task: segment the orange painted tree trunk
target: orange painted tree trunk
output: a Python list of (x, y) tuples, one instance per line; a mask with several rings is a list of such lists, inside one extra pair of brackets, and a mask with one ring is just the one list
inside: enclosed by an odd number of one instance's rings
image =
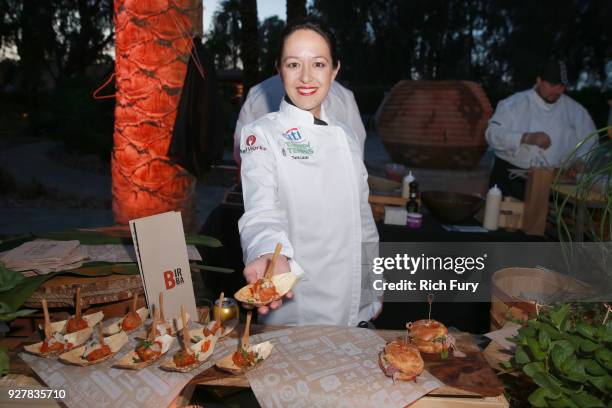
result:
[(116, 38), (116, 98), (114, 140), (111, 165), (112, 177), (113, 211), (116, 223), (125, 224), (131, 219), (173, 210), (180, 210), (183, 215), (183, 222), (186, 228), (195, 226), (195, 177), (179, 166), (171, 162), (167, 156), (179, 101), (192, 45), (192, 36), (201, 31), (202, 9), (202, 0), (114, 0)]

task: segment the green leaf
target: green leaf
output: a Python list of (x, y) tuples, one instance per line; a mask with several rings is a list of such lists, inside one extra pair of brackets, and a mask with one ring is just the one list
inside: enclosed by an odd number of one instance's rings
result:
[(552, 323), (554, 327), (561, 331), (564, 331), (565, 322), (569, 312), (569, 304), (565, 304), (560, 307), (555, 308), (550, 311), (549, 314)]
[(193, 235), (187, 234), (185, 237), (187, 245), (191, 245), (202, 246), (215, 248), (223, 246), (221, 242), (217, 239), (209, 236), (201, 235)]
[(607, 348), (602, 348), (595, 351), (595, 357), (598, 362), (604, 367), (608, 370), (612, 370), (612, 350), (611, 350)]
[(583, 339), (580, 343), (580, 350), (585, 353), (591, 353), (598, 349), (602, 347), (602, 345), (591, 340), (587, 339)]
[(19, 317), (25, 316), (33, 313), (37, 311), (33, 309), (22, 309), (17, 311), (8, 313), (0, 313), (0, 321), (11, 321)]
[(576, 331), (582, 335), (583, 336), (589, 339), (594, 340), (595, 336), (594, 338), (595, 333), (592, 327), (585, 323), (581, 321), (576, 324)]
[(515, 355), (515, 359), (518, 364), (526, 364), (530, 362), (531, 361), (528, 355), (525, 351), (523, 346), (518, 346), (516, 349)]
[(612, 319), (608, 320), (605, 326), (600, 326), (597, 331), (597, 336), (601, 341), (609, 343), (612, 343)]
[(563, 364), (568, 358), (574, 354), (574, 348), (570, 342), (566, 340), (560, 340), (552, 343), (552, 346), (550, 350), (550, 355), (552, 359), (554, 365), (557, 369), (562, 370)]
[(556, 399), (560, 396), (562, 392), (558, 381), (551, 375), (547, 373), (543, 372), (535, 372), (532, 377), (533, 381), (539, 386), (543, 388), (547, 389), (550, 396), (550, 398)]
[(538, 342), (535, 338), (527, 338), (527, 344), (532, 355), (536, 361), (543, 361), (546, 359), (547, 355), (541, 348)]
[(588, 383), (592, 384), (596, 388), (603, 393), (609, 393), (610, 390), (612, 390), (612, 378), (608, 375), (603, 375), (601, 376), (588, 376)]
[(561, 333), (555, 328), (550, 324), (543, 321), (540, 327), (541, 330), (546, 332), (552, 340), (558, 340), (562, 338), (563, 337)]
[(531, 363), (525, 364), (523, 367), (523, 372), (530, 377), (534, 377), (532, 376), (537, 372), (546, 372), (546, 368), (543, 362), (531, 362)]
[(547, 407), (549, 406), (547, 398), (551, 398), (550, 392), (545, 388), (538, 388), (528, 397), (528, 401), (532, 406), (537, 407)]
[(536, 332), (537, 333), (535, 328), (530, 326), (526, 326), (528, 327), (522, 327), (518, 329), (519, 338), (527, 338), (536, 336)]
[(4, 376), (2, 375), (8, 374), (9, 368), (9, 363), (8, 348), (1, 346), (0, 347), (0, 376)]
[(582, 408), (577, 405), (570, 399), (567, 396), (563, 395), (558, 398), (558, 399), (550, 401), (550, 405), (549, 406), (553, 408)]
[(586, 359), (585, 361), (584, 359), (584, 364), (585, 368), (588, 373), (597, 376), (604, 375), (608, 372), (596, 361), (592, 359)]
[(38, 287), (48, 279), (58, 274), (56, 273), (49, 273), (51, 274), (37, 276), (25, 279), (24, 281), (11, 290), (6, 292), (0, 292), (0, 305), (5, 305), (1, 307), (0, 313), (15, 313), (31, 295), (35, 292)]
[(538, 340), (540, 347), (544, 350), (548, 350), (550, 346), (551, 339), (549, 334), (545, 331), (544, 330), (540, 330), (538, 334)]
[(587, 378), (583, 362), (577, 358), (575, 354), (572, 354), (565, 360), (561, 368), (561, 370), (565, 375), (568, 379), (581, 383), (585, 382)]
[(11, 270), (7, 268), (3, 262), (0, 262), (0, 292), (4, 292), (12, 289), (16, 286), (24, 281), (25, 279), (22, 273)]
[(586, 408), (605, 408), (604, 403), (600, 399), (585, 391), (575, 394), (570, 397), (579, 407)]

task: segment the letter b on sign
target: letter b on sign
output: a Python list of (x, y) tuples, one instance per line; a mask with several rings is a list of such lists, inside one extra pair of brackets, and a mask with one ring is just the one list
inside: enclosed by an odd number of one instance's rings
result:
[(165, 285), (167, 290), (170, 289), (174, 288), (176, 284), (174, 277), (174, 275), (172, 271), (165, 271), (163, 273)]

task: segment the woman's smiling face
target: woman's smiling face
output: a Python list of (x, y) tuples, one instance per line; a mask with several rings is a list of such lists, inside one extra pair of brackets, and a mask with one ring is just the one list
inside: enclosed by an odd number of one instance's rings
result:
[(319, 119), (321, 105), (328, 93), (332, 82), (335, 78), (340, 66), (334, 67), (330, 49), (326, 39), (316, 32), (308, 29), (299, 29), (287, 37), (284, 43), (279, 67), (279, 72), (283, 81), (286, 93), (293, 103), (302, 110), (308, 111)]

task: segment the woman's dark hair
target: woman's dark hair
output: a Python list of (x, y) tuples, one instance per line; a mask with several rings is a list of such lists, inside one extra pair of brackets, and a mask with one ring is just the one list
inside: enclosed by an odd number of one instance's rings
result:
[(339, 61), (337, 53), (336, 40), (335, 36), (331, 30), (324, 25), (321, 21), (311, 17), (306, 17), (304, 18), (294, 19), (286, 25), (282, 32), (280, 46), (276, 63), (278, 68), (280, 67), (281, 59), (284, 46), (286, 39), (297, 30), (311, 30), (322, 36), (326, 41), (329, 47), (332, 60), (332, 64), (335, 69), (338, 65), (338, 61)]

